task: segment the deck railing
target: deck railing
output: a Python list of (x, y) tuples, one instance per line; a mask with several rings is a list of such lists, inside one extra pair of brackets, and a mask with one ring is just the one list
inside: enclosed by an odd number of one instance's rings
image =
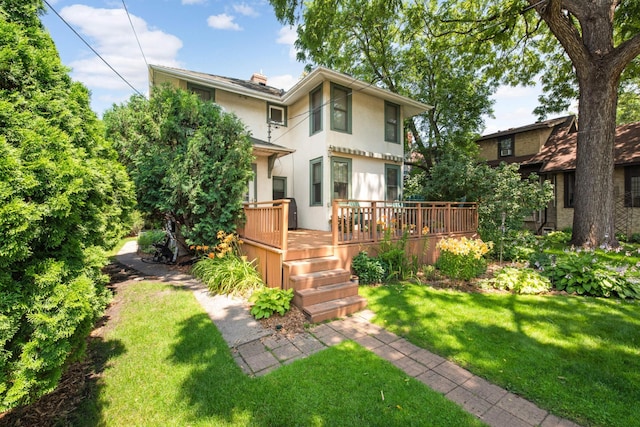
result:
[(418, 238), (427, 235), (476, 232), (478, 225), (478, 212), (476, 203), (451, 202), (425, 202), (403, 201), (390, 202), (384, 201), (334, 200), (332, 206), (332, 219), (331, 224), (334, 245), (379, 241), (387, 237), (395, 239), (406, 235), (409, 238)]
[[(478, 223), (478, 211), (476, 203), (457, 202), (424, 202), (402, 201), (395, 202), (354, 200), (334, 200), (332, 204), (331, 231), (334, 246), (348, 244), (380, 241), (387, 237), (396, 239), (406, 235), (410, 239), (431, 235), (459, 233), (472, 233), (477, 231)], [(287, 251), (289, 205), (290, 201), (285, 199), (262, 202), (245, 203), (244, 208), (246, 222), (241, 232), (243, 237), (284, 251)]]
[(244, 210), (246, 221), (242, 231), (243, 237), (273, 247), (287, 251), (289, 206), (290, 200), (273, 200), (264, 202), (245, 203)]

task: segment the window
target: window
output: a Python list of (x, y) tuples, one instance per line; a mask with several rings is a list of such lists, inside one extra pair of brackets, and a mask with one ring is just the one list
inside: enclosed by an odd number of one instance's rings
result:
[(287, 110), (285, 106), (275, 105), (271, 104), (267, 104), (267, 122), (276, 125), (287, 126)]
[(322, 84), (310, 93), (310, 135), (312, 135), (321, 131), (322, 131), (322, 112), (323, 96), (322, 91), (323, 89)]
[(274, 176), (272, 179), (272, 200), (277, 200), (286, 198), (286, 177), (278, 177)]
[(310, 206), (322, 206), (322, 180), (323, 176), (322, 163), (322, 158), (318, 158), (310, 161)]
[(212, 88), (208, 88), (188, 83), (186, 88), (191, 92), (197, 95), (204, 101), (211, 101), (215, 102), (215, 90)]
[(498, 138), (498, 157), (508, 157), (514, 155), (514, 140), (513, 135), (509, 136)]
[(347, 199), (350, 197), (351, 177), (351, 159), (332, 157), (332, 199)]
[(332, 85), (331, 90), (331, 129), (342, 132), (351, 133), (351, 90), (342, 86)]
[(389, 201), (400, 200), (400, 175), (400, 166), (396, 165), (389, 164), (385, 164), (385, 174), (386, 190), (385, 199)]
[(625, 167), (624, 171), (625, 173), (625, 207), (640, 207), (640, 166), (631, 166), (629, 167)]
[(400, 107), (397, 105), (391, 103), (385, 102), (385, 141), (389, 142), (400, 143)]
[(573, 208), (575, 203), (575, 172), (568, 172), (564, 174), (564, 194), (565, 202), (564, 204), (565, 208)]

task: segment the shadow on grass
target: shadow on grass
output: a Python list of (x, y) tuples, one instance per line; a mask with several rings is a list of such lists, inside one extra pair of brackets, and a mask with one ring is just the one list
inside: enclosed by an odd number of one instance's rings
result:
[(462, 364), (476, 374), (534, 401), (550, 411), (588, 425), (629, 426), (640, 420), (640, 409), (636, 403), (640, 398), (640, 306), (635, 302), (568, 296), (525, 296), (509, 294), (471, 294), (411, 285), (366, 289), (370, 307), (377, 315), (376, 321), (420, 346)]
[(190, 422), (212, 425), (227, 423), (241, 425), (271, 426), (276, 425), (358, 425), (385, 426), (430, 425), (439, 426), (482, 425), (476, 419), (414, 379), (407, 378), (404, 373), (353, 342), (346, 342), (285, 366), (263, 377), (257, 378), (247, 377), (236, 364), (216, 328), (204, 313), (187, 319), (179, 325), (178, 340), (173, 346), (170, 363), (189, 366), (189, 372), (176, 395), (176, 400), (188, 403)]

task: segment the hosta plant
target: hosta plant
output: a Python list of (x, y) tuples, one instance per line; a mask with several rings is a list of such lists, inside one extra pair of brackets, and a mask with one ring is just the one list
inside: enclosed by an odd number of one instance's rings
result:
[(493, 278), (482, 280), (479, 285), (483, 288), (492, 288), (511, 291), (520, 294), (537, 294), (546, 292), (550, 290), (552, 286), (550, 281), (547, 277), (543, 276), (538, 272), (530, 268), (526, 268), (504, 267), (495, 274)]
[(271, 317), (275, 312), (283, 316), (290, 308), (290, 304), (293, 297), (293, 289), (264, 288), (254, 292), (249, 299), (249, 302), (254, 304), (249, 312), (257, 319), (267, 318)]

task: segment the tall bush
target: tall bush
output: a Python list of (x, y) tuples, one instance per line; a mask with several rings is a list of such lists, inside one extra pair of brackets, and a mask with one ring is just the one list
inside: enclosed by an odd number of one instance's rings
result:
[(115, 106), (104, 115), (109, 137), (113, 140), (122, 161), (126, 166), (135, 182), (140, 209), (150, 216), (161, 217), (168, 212), (178, 221), (179, 237), (183, 236), (186, 244), (190, 244), (215, 241), (218, 230), (235, 231), (237, 223), (242, 217), (242, 204), (247, 182), (252, 176), (252, 146), (244, 125), (235, 115), (223, 112), (219, 106), (184, 90), (165, 86), (154, 89), (150, 101), (135, 95), (126, 104)]
[(133, 188), (124, 168), (117, 161), (117, 155), (104, 138), (103, 127), (90, 109), (88, 90), (80, 84), (72, 82), (61, 63), (52, 40), (43, 28), (37, 14), (44, 11), (41, 0), (0, 1), (0, 178), (0, 326), (0, 412), (30, 402), (55, 388), (66, 365), (82, 355), (86, 336), (109, 300), (100, 269), (106, 262), (103, 249), (112, 247), (128, 229), (135, 202)]

